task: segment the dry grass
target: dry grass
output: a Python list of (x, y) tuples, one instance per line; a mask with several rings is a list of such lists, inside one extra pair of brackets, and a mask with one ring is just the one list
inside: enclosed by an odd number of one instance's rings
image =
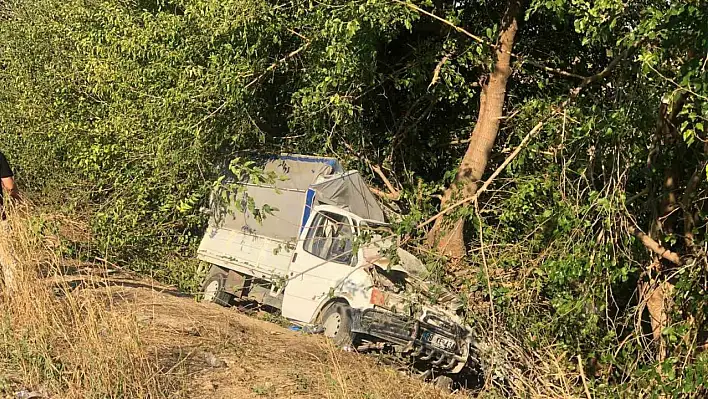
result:
[(48, 280), (43, 277), (60, 273), (61, 263), (53, 248), (57, 239), (39, 234), (44, 219), (28, 214), (27, 205), (9, 211), (9, 216), (0, 232), (0, 261), (3, 267), (3, 285), (0, 300), (0, 358), (6, 375), (12, 375), (15, 389), (20, 385), (30, 389), (50, 392), (56, 397), (73, 398), (164, 397), (171, 389), (161, 374), (161, 369), (141, 341), (138, 322), (128, 315), (111, 312), (112, 303), (99, 293), (87, 295), (74, 290), (60, 279)]
[(485, 355), (488, 359), (494, 359), (493, 364), (488, 364), (490, 373), (489, 378), (495, 378), (494, 383), (489, 382), (479, 396), (484, 398), (512, 397), (542, 399), (543, 398), (586, 399), (592, 397), (589, 390), (585, 388), (588, 381), (576, 362), (577, 358), (553, 345), (539, 345), (536, 350), (525, 347), (511, 334), (506, 334), (494, 343), (495, 347), (488, 346)]

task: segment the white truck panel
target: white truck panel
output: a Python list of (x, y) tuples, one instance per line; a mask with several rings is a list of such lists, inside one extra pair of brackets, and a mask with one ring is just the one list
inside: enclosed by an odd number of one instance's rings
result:
[(344, 298), (351, 306), (365, 308), (370, 307), (369, 300), (372, 285), (371, 276), (362, 268), (366, 263), (363, 258), (361, 249), (352, 255), (357, 259), (357, 264), (343, 263), (323, 259), (307, 251), (304, 246), (307, 239), (307, 232), (314, 229), (313, 223), (319, 218), (315, 217), (318, 213), (328, 214), (334, 217), (338, 215), (343, 218), (341, 223), (345, 224), (353, 228), (359, 219), (356, 215), (331, 206), (319, 206), (314, 209), (312, 214), (297, 245), (297, 256), (290, 266), (290, 273), (293, 277), (289, 280), (285, 290), (282, 311), (283, 316), (290, 319), (306, 323), (314, 322), (319, 312), (326, 303), (335, 298)]
[(223, 228), (210, 228), (202, 241), (198, 250), (197, 257), (201, 260), (229, 269), (258, 278), (269, 280), (275, 280), (279, 277), (285, 277), (288, 273), (292, 250), (288, 248), (287, 242), (243, 232)]

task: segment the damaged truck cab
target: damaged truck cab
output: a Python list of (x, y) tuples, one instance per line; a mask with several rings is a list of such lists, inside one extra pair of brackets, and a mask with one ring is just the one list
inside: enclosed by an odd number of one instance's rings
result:
[(394, 245), (380, 208), (357, 172), (344, 172), (336, 159), (297, 156), (282, 156), (265, 161), (264, 169), (286, 176), (273, 186), (241, 182), (246, 188), (243, 201), (252, 200), (258, 207), (267, 204), (277, 210), (259, 221), (244, 207), (227, 207), (218, 214), (213, 210), (225, 208), (212, 206), (212, 220), (198, 250), (198, 257), (212, 265), (203, 285), (204, 300), (228, 304), (234, 298), (248, 298), (281, 310), (282, 316), (298, 324), (317, 326), (337, 344), (359, 350), (387, 348), (427, 364), (438, 374), (458, 374), (469, 362), (473, 340), (470, 329), (464, 325), (457, 312), (460, 308), (450, 296), (432, 305), (425, 280), (426, 268), (416, 257)]

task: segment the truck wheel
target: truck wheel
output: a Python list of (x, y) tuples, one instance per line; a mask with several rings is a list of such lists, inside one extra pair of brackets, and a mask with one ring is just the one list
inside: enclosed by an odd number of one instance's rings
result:
[(216, 303), (223, 306), (228, 306), (233, 296), (224, 290), (228, 274), (225, 270), (217, 266), (212, 266), (209, 273), (205, 278), (202, 287), (202, 301)]
[(353, 334), (351, 330), (352, 326), (351, 309), (347, 304), (339, 303), (334, 303), (328, 306), (322, 317), (322, 326), (324, 329), (324, 335), (333, 340), (336, 345), (342, 347), (351, 346), (353, 343)]

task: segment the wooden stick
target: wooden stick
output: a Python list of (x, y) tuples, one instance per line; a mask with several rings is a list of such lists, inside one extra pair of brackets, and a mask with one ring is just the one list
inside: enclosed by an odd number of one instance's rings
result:
[(592, 399), (592, 397), (588, 386), (587, 381), (584, 370), (584, 367), (582, 363), (582, 359), (580, 354), (578, 354), (577, 357), (578, 369), (580, 373), (584, 389), (587, 399)]

